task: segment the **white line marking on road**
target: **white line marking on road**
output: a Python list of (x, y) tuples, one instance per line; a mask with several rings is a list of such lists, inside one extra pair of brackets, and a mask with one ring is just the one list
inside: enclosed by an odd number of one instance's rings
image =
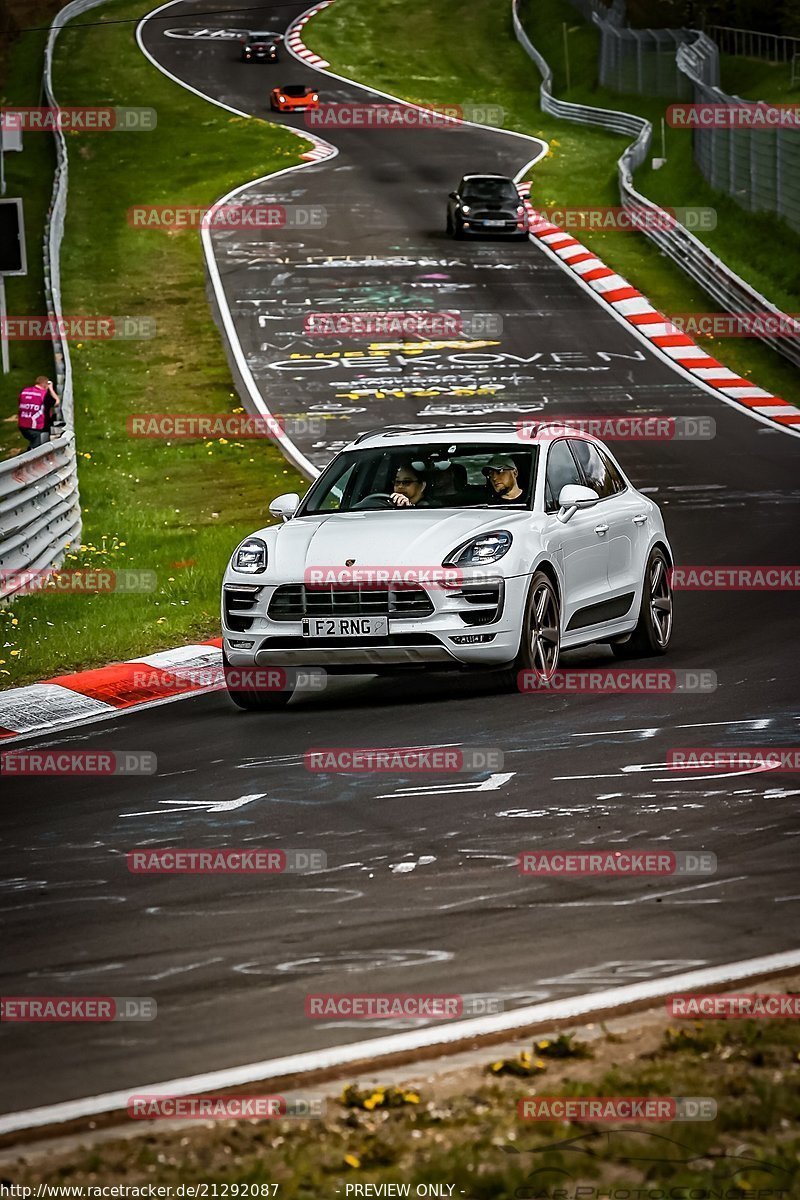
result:
[(620, 734), (630, 734), (637, 733), (641, 734), (645, 737), (653, 737), (660, 731), (660, 727), (653, 728), (631, 729), (619, 730), (619, 729), (591, 732), (590, 731), (573, 733), (571, 736), (604, 736)]
[(481, 782), (419, 786), (378, 795), (377, 799), (384, 798), (407, 797), (472, 792), (495, 791), (500, 789), (514, 776), (515, 772), (493, 774), (486, 780)]
[(731, 985), (744, 979), (791, 971), (800, 967), (800, 948), (751, 959), (695, 970), (528, 1006), (505, 1012), (357, 1042), (154, 1083), (7, 1114), (0, 1117), (0, 1136), (126, 1109), (131, 1094), (145, 1093), (175, 1096), (191, 1096), (274, 1079), (286, 1081), (299, 1074), (346, 1066), (353, 1063), (378, 1063), (383, 1057), (437, 1046), (445, 1053), (448, 1044), (497, 1033), (514, 1033), (532, 1026), (543, 1027), (556, 1021), (577, 1021), (592, 1014), (632, 1004), (645, 1005), (677, 993)]
[(157, 981), (203, 967), (212, 965), (224, 961), (223, 957), (214, 957), (203, 961), (182, 966), (171, 968), (156, 974), (143, 976), (146, 981)]
[(719, 726), (737, 725), (741, 724), (751, 726), (754, 730), (767, 728), (772, 722), (772, 718), (767, 718), (757, 719), (751, 718), (749, 719), (733, 719), (726, 721), (707, 722), (675, 725), (675, 728), (701, 728)]
[(246, 795), (229, 801), (185, 800), (166, 799), (160, 802), (162, 805), (175, 807), (120, 814), (121, 817), (139, 817), (147, 815), (162, 815), (180, 812), (204, 812), (209, 814), (232, 811), (241, 808), (250, 803), (265, 797), (266, 793)]

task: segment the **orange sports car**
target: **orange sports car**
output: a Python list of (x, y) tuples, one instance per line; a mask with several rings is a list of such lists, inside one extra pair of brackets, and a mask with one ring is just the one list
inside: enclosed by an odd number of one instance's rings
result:
[(273, 111), (284, 112), (303, 111), (319, 107), (319, 95), (315, 87), (304, 85), (288, 85), (284, 87), (275, 87), (270, 94), (270, 106)]

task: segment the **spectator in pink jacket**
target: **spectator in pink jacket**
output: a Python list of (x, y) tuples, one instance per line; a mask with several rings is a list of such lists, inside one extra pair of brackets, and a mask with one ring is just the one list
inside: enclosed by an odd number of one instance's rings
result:
[(50, 433), (53, 423), (61, 420), (60, 400), (53, 386), (52, 381), (40, 375), (32, 385), (23, 389), (19, 396), (19, 427), (22, 434), (27, 440), (31, 449), (50, 441)]

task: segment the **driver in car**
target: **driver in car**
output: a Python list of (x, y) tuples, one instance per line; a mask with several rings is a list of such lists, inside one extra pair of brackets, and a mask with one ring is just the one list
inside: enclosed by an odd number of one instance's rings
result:
[(427, 506), (427, 502), (423, 499), (427, 486), (424, 476), (424, 469), (423, 464), (401, 463), (397, 468), (393, 485), (393, 491), (390, 497), (392, 504), (397, 507), (416, 506)]
[(491, 492), (490, 497), (490, 503), (518, 502), (524, 493), (518, 483), (518, 469), (509, 455), (496, 455), (482, 468), (481, 472), (488, 481)]

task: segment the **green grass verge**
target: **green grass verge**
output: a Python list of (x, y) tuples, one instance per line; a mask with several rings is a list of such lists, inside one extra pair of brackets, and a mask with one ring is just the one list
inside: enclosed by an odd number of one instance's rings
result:
[(787, 62), (773, 63), (760, 59), (720, 54), (720, 76), (722, 89), (731, 94), (754, 100), (763, 100), (775, 103), (790, 103), (797, 104), (800, 99), (800, 72), (793, 86), (791, 80), (791, 64)]
[[(453, 36), (451, 11), (446, 4), (427, 5), (426, 0), (338, 0), (306, 26), (305, 41), (340, 73), (419, 103), (462, 104), (500, 104), (505, 110), (507, 128), (548, 138), (551, 151), (534, 170), (534, 203), (582, 208), (619, 205), (616, 161), (629, 139), (548, 117), (538, 109), (539, 74), (514, 37), (509, 2), (476, 0), (459, 12), (458, 37)], [(657, 173), (645, 168), (636, 176), (639, 189), (664, 206), (710, 206), (718, 209), (718, 228), (702, 239), (781, 308), (798, 310), (797, 281), (800, 276), (800, 238), (782, 227), (776, 246), (753, 236), (753, 218), (707, 186), (692, 164), (689, 136), (675, 129), (668, 140), (668, 164)], [(651, 117), (657, 127), (667, 102), (605, 93), (596, 82), (598, 34), (561, 0), (531, 0), (522, 12), (529, 35), (554, 69), (554, 94), (574, 101), (622, 109)], [(709, 297), (640, 233), (581, 231), (580, 239), (667, 313), (719, 311)], [(798, 370), (754, 339), (704, 339), (703, 343), (730, 368), (800, 405)], [(568, 21), (571, 89), (565, 87), (562, 23)]]
[[(125, 419), (136, 412), (229, 412), (238, 406), (221, 342), (208, 308), (201, 246), (198, 231), (136, 230), (127, 225), (126, 211), (134, 204), (210, 203), (235, 185), (296, 163), (305, 145), (292, 134), (260, 121), (237, 118), (187, 93), (154, 70), (135, 45), (132, 20), (153, 7), (149, 0), (122, 0), (92, 14), (99, 25), (65, 31), (58, 40), (55, 85), (60, 104), (150, 105), (158, 110), (158, 126), (154, 132), (70, 134), (70, 185), (63, 265), (64, 312), (154, 317), (158, 334), (151, 340), (86, 342), (72, 346), (75, 381), (75, 415), (86, 550), (74, 546), (65, 565), (155, 570), (158, 584), (153, 595), (29, 596), (0, 611), (0, 683), (8, 686), (218, 635), (219, 584), (226, 560), (239, 539), (265, 521), (268, 500), (279, 492), (304, 488), (273, 443), (181, 441), (171, 443), (128, 437)], [(14, 411), (18, 378), (32, 373), (36, 354), (48, 361), (44, 345), (18, 343), (13, 349), (16, 378), (4, 391), (6, 413)], [(41, 185), (47, 149), (30, 133), (23, 156), (32, 185)], [(37, 78), (31, 43), (25, 39), (14, 48), (14, 79)], [(0, 425), (5, 453), (19, 443), (15, 423)], [(30, 257), (37, 272), (35, 244)]]
[[(53, 1155), (48, 1163), (17, 1164), (5, 1172), (19, 1184), (194, 1183), (220, 1184), (218, 1195), (277, 1195), (282, 1200), (306, 1200), (358, 1194), (346, 1188), (382, 1182), (409, 1185), (412, 1198), (418, 1185), (436, 1183), (472, 1200), (601, 1200), (610, 1197), (772, 1198), (797, 1196), (800, 1185), (800, 1089), (796, 1088), (800, 1038), (797, 1021), (732, 1021), (609, 1036), (591, 1043), (595, 1060), (542, 1058), (543, 1070), (533, 1079), (491, 1078), (489, 1063), (457, 1078), (444, 1095), (432, 1086), (359, 1092), (357, 1108), (334, 1102), (320, 1121), (237, 1122), (161, 1132)], [(701, 1096), (717, 1101), (717, 1118), (698, 1122), (654, 1123), (533, 1123), (517, 1118), (518, 1099), (528, 1096)]]

